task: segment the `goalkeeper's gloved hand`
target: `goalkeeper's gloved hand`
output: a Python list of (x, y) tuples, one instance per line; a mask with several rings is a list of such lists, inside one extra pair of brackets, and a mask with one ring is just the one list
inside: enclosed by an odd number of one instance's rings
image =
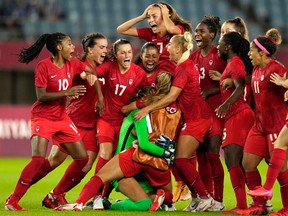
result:
[(168, 150), (171, 151), (171, 150), (175, 151), (176, 145), (175, 141), (172, 140), (168, 137), (162, 134), (156, 141), (155, 144), (160, 147), (166, 149), (164, 150)]
[(175, 157), (175, 149), (172, 149), (172, 151), (170, 150), (164, 150), (164, 152), (162, 156), (166, 161), (168, 165), (172, 165), (174, 163)]

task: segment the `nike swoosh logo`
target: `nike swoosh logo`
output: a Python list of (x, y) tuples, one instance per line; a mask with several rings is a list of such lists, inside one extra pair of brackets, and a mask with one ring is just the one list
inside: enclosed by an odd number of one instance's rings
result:
[(58, 75), (51, 75), (51, 77), (52, 79), (56, 77)]
[(21, 184), (25, 185), (29, 185), (30, 184), (23, 181), (21, 181)]
[(116, 80), (116, 78), (110, 78), (110, 80)]

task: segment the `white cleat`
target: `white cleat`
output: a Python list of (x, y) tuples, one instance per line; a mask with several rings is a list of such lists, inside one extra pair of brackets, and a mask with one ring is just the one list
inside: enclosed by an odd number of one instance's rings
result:
[(101, 195), (100, 195), (96, 197), (95, 198), (93, 202), (93, 210), (104, 210), (103, 201), (103, 199)]
[(192, 198), (191, 202), (189, 204), (186, 208), (183, 209), (183, 211), (190, 212), (196, 212), (196, 209), (201, 200), (201, 199), (197, 197), (198, 198)]
[(201, 200), (198, 205), (196, 209), (196, 212), (203, 212), (207, 210), (209, 208), (213, 207), (215, 204), (215, 202), (213, 198), (211, 197), (207, 198), (209, 199), (201, 199)]
[[(56, 211), (74, 211), (72, 210), (77, 211), (82, 211), (83, 205), (81, 204), (76, 203), (73, 203), (69, 204), (61, 205), (55, 208)], [(77, 209), (80, 209), (79, 206), (82, 205), (81, 210), (74, 210), (75, 206)]]
[(225, 205), (222, 203), (224, 202), (214, 201), (214, 205), (207, 209), (206, 211), (213, 212), (221, 212), (225, 210)]

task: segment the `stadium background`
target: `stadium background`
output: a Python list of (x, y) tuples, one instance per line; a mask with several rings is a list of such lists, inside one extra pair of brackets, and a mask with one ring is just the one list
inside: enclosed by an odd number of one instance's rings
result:
[[(127, 38), (132, 41), (136, 56), (139, 49), (144, 42), (138, 39), (117, 34), (116, 27), (125, 21), (141, 14), (148, 5), (157, 2), (152, 0), (58, 0), (0, 0), (0, 122), (0, 157), (23, 156), (31, 155), (29, 146), (30, 122), (30, 108), (36, 97), (34, 87), (33, 70), (37, 61), (49, 55), (47, 51), (41, 53), (38, 60), (34, 61), (27, 65), (18, 63), (16, 55), (21, 47), (26, 47), (37, 39), (41, 34), (59, 31), (70, 35), (74, 44), (76, 44), (76, 53), (81, 51), (80, 43), (82, 38), (86, 33), (95, 32), (100, 32), (107, 36), (111, 45), (117, 38)], [(218, 15), (222, 21), (239, 16), (246, 21), (251, 39), (264, 34), (269, 28), (274, 27), (278, 28), (282, 35), (283, 41), (274, 57), (288, 67), (288, 27), (286, 20), (288, 13), (288, 0), (183, 0), (165, 0), (175, 8), (179, 15), (191, 22), (193, 29), (204, 15)], [(148, 26), (145, 21), (137, 26)]]

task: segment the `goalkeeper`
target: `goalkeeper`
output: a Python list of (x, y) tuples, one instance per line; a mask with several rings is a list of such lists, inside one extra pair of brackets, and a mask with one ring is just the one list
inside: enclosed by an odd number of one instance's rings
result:
[[(172, 192), (171, 177), (169, 165), (173, 163), (175, 156), (175, 144), (174, 139), (180, 122), (181, 112), (175, 103), (168, 107), (158, 110), (152, 112), (145, 118), (140, 121), (133, 121), (133, 114), (138, 111), (132, 111), (124, 121), (120, 131), (119, 144), (125, 151), (118, 150), (120, 153), (116, 155), (95, 175), (91, 178), (89, 182), (85, 185), (76, 201), (76, 203), (59, 207), (59, 210), (82, 210), (84, 202), (85, 203), (96, 194), (101, 186), (107, 182), (114, 180), (120, 180), (128, 178), (129, 182), (130, 190), (134, 192), (129, 194), (130, 202), (125, 204), (129, 210), (147, 210), (156, 211), (159, 207), (160, 203), (151, 205), (152, 201), (147, 194), (139, 184), (133, 177), (140, 173), (143, 173), (152, 187), (158, 189), (163, 189), (172, 203)], [(162, 98), (169, 92), (171, 83), (171, 75), (168, 73), (161, 73), (157, 75), (156, 90), (143, 99), (143, 104), (151, 103)], [(134, 145), (126, 149), (125, 145), (131, 145), (132, 142)], [(164, 200), (158, 200), (160, 202)], [(123, 210), (128, 210), (124, 208)]]

